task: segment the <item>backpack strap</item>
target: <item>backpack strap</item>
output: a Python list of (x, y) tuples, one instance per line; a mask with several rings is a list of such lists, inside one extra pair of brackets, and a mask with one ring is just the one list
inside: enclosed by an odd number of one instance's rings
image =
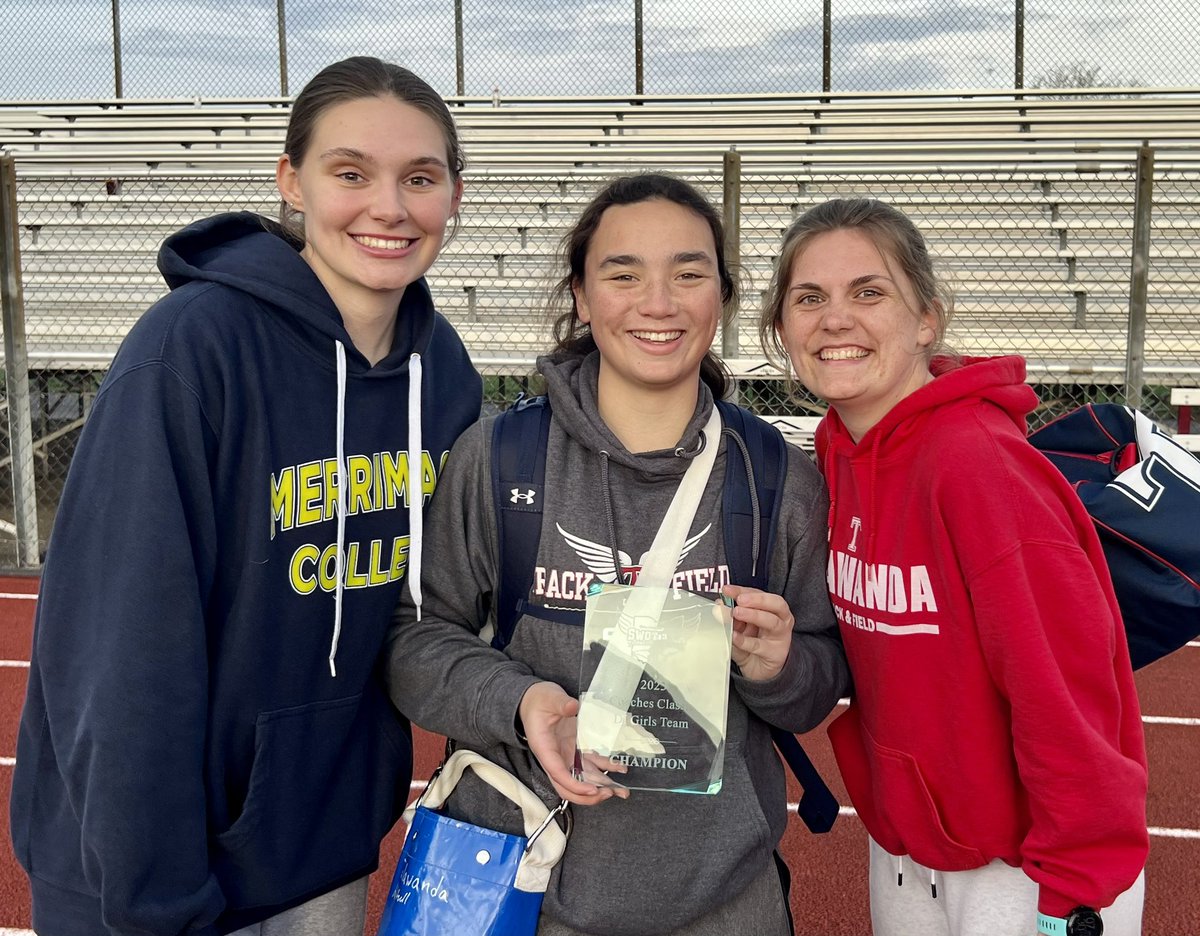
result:
[[(754, 485), (753, 493), (739, 453), (731, 445), (726, 461), (726, 476), (723, 497), (726, 552), (732, 582), (767, 590), (770, 557), (778, 529), (781, 495), (787, 469), (787, 449), (782, 435), (777, 428), (727, 401), (718, 401), (723, 424), (741, 435), (749, 453)], [(770, 726), (772, 740), (803, 789), (797, 813), (813, 833), (829, 832), (839, 813), (838, 802), (794, 735), (782, 729)], [(753, 494), (758, 500), (760, 521), (758, 560), (756, 565), (750, 548), (754, 541)]]
[(495, 420), (492, 441), (492, 475), (493, 497), (496, 512), (499, 573), (495, 602), (497, 622), (491, 645), (503, 650), (511, 640), (518, 620), (527, 610), (534, 610), (539, 618), (570, 625), (582, 625), (583, 615), (581, 611), (534, 606), (528, 601), (541, 534), (546, 458), (551, 418), (551, 407), (547, 396), (520, 398)]
[[(724, 426), (736, 433), (747, 445), (753, 477), (753, 490), (739, 451), (731, 444), (727, 455), (723, 496), (723, 520), (726, 555), (733, 583), (766, 590), (768, 582), (769, 560), (777, 534), (780, 496), (787, 468), (787, 451), (783, 437), (778, 429), (729, 401), (719, 400), (717, 404)], [(754, 548), (755, 498), (758, 504), (759, 534), (756, 565)]]

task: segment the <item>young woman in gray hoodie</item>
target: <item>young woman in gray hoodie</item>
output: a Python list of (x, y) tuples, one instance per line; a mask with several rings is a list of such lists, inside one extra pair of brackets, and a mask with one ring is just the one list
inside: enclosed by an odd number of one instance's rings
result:
[[(674, 584), (715, 597), (722, 592), (736, 601), (722, 786), (716, 795), (682, 795), (587, 783), (571, 775), (583, 640), (582, 628), (561, 622), (564, 612), (582, 611), (591, 581), (631, 583), (691, 460), (706, 443), (702, 432), (728, 377), (710, 350), (719, 322), (736, 304), (736, 288), (724, 261), (724, 235), (718, 214), (693, 186), (667, 175), (645, 174), (615, 179), (595, 197), (564, 241), (564, 273), (557, 292), (564, 310), (555, 326), (557, 349), (537, 362), (552, 406), (541, 534), (531, 592), (511, 640), (502, 651), (479, 638), (494, 624), (499, 565), (491, 464), (492, 419), (468, 429), (453, 449), (427, 520), (420, 611), (407, 587), (392, 627), (388, 676), (392, 700), (412, 720), (500, 763), (551, 804), (563, 797), (576, 806), (566, 853), (552, 876), (542, 909), (539, 936), (755, 933), (759, 936), (788, 936), (791, 916), (774, 855), (787, 821), (784, 773), (769, 736), (769, 725), (802, 732), (820, 723), (848, 687), (846, 663), (825, 589), (827, 493), (810, 459), (790, 448), (766, 593), (731, 584), (720, 519), (725, 470), (745, 471), (744, 448), (724, 433), (675, 575)], [(451, 816), (502, 831), (521, 833), (521, 817), (507, 801), (468, 773), (447, 804)]]

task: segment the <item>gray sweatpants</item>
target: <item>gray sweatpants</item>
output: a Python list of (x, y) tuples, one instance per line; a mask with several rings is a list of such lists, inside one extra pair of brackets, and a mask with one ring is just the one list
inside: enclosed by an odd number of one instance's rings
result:
[(363, 936), (365, 920), (368, 878), (364, 877), (344, 886), (254, 925), (237, 930), (228, 936)]
[[(747, 936), (790, 936), (789, 913), (784, 902), (783, 890), (776, 864), (771, 860), (764, 869), (740, 895), (690, 924), (672, 931), (668, 936), (730, 936), (736, 934)], [(589, 936), (579, 931), (543, 917), (539, 921), (537, 936)], [(656, 932), (652, 928), (654, 920), (647, 920), (647, 932)]]
[[(910, 936), (916, 932), (926, 936), (1033, 936), (1036, 932), (1038, 886), (1019, 868), (1013, 868), (998, 859), (983, 867), (967, 871), (935, 873), (907, 857), (900, 859), (887, 853), (872, 839), (870, 843), (870, 905), (874, 936)], [(1129, 890), (1119, 896), (1111, 908), (1101, 908), (1105, 936), (1140, 936), (1145, 883), (1143, 873)], [(898, 866), (903, 868), (903, 885), (897, 886)], [(936, 899), (932, 895), (931, 874), (936, 885)]]

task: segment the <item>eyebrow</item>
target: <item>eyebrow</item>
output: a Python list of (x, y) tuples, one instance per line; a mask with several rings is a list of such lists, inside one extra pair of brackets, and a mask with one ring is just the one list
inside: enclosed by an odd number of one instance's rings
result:
[[(334, 147), (321, 153), (320, 159), (325, 160), (343, 158), (368, 164), (375, 164), (374, 158), (363, 151), (350, 147)], [(411, 159), (407, 165), (411, 167), (432, 166), (447, 168), (446, 162), (435, 156), (427, 155)]]
[[(847, 285), (852, 288), (868, 283), (875, 280), (882, 280), (891, 283), (891, 278), (883, 274), (875, 273), (869, 273), (855, 278)], [(789, 291), (806, 290), (810, 290), (823, 291), (823, 287), (819, 284), (815, 283), (797, 283), (789, 287)]]
[[(697, 263), (713, 264), (713, 257), (707, 251), (684, 251), (674, 255), (671, 259), (674, 264)], [(626, 254), (619, 255), (611, 255), (603, 259), (597, 267), (601, 269), (608, 266), (636, 266), (646, 264), (641, 256)]]

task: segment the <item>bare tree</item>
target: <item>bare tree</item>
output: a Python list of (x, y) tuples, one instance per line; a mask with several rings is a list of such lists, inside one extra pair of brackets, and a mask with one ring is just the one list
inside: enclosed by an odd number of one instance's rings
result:
[(1058, 100), (1120, 98), (1137, 97), (1137, 92), (1112, 90), (1144, 87), (1143, 83), (1133, 78), (1106, 75), (1100, 66), (1077, 61), (1055, 67), (1037, 77), (1031, 87), (1053, 89), (1081, 89), (1081, 92), (1046, 95), (1047, 99)]

